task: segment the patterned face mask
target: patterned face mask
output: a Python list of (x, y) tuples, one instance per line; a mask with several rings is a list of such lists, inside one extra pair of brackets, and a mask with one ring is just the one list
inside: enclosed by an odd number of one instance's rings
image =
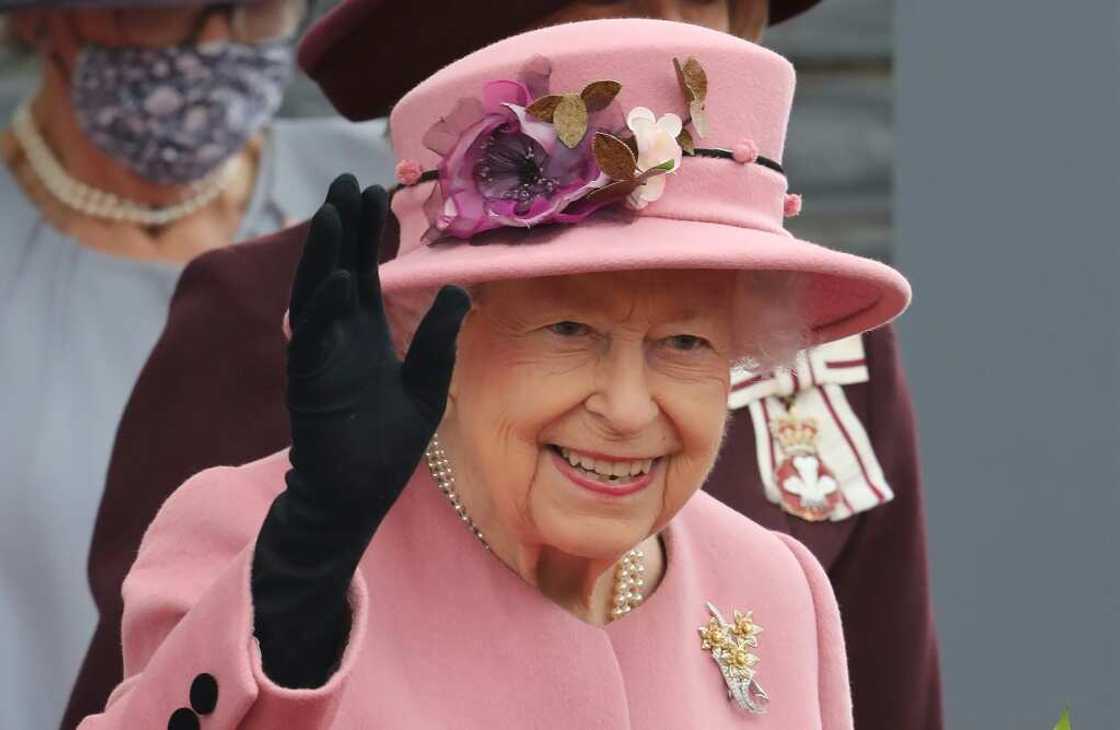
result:
[(293, 41), (289, 38), (257, 44), (222, 42), (154, 48), (85, 46), (80, 52), (73, 77), (71, 94), (81, 128), (97, 147), (147, 180), (163, 184), (181, 184), (196, 181), (213, 172), (274, 116), (293, 71)]

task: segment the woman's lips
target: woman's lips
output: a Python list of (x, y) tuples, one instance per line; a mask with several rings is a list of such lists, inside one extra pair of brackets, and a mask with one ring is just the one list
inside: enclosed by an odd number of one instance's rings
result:
[(617, 484), (612, 484), (587, 476), (578, 468), (573, 466), (554, 449), (549, 448), (549, 453), (558, 470), (571, 481), (577, 485), (595, 493), (616, 497), (626, 496), (638, 492), (651, 484), (660, 463), (660, 459), (655, 460), (653, 466), (647, 473), (637, 476), (632, 480), (621, 481)]

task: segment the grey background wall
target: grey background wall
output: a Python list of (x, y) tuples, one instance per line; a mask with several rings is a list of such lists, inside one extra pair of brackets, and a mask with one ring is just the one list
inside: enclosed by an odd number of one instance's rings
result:
[(1120, 60), (1117, 0), (1036, 1), (1032, 0), (898, 0), (896, 11), (896, 260), (913, 282), (917, 298), (899, 326), (921, 425), (936, 600), (950, 728), (981, 730), (1051, 728), (1062, 705), (1071, 704), (1074, 730), (1113, 730), (1120, 727), (1120, 547), (1116, 538), (1120, 507), (1120, 338), (1117, 331), (1120, 185)]
[(891, 186), (894, 145), (892, 58), (894, 50), (892, 20), (894, 0), (827, 0), (810, 12), (768, 32), (763, 42), (791, 59), (798, 70), (798, 83), (784, 161), (792, 189), (804, 195), (805, 205), (801, 216), (788, 221), (790, 228), (802, 238), (887, 260), (892, 257)]

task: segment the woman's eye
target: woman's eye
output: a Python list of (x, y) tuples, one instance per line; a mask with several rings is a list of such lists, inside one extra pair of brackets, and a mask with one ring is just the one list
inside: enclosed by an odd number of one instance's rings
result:
[(577, 337), (586, 335), (590, 333), (590, 328), (586, 325), (578, 322), (570, 321), (562, 321), (548, 326), (547, 329), (553, 333), (562, 337)]
[(681, 351), (692, 351), (710, 347), (710, 343), (706, 339), (693, 335), (683, 334), (669, 337), (665, 341), (671, 348)]

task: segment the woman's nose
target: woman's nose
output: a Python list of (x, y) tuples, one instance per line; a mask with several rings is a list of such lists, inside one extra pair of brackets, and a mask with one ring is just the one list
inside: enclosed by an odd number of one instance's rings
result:
[(598, 368), (596, 387), (586, 402), (587, 409), (603, 421), (603, 425), (619, 435), (631, 435), (639, 432), (655, 421), (659, 413), (659, 409), (649, 385), (647, 377), (644, 349), (640, 344), (625, 346), (612, 346)]

